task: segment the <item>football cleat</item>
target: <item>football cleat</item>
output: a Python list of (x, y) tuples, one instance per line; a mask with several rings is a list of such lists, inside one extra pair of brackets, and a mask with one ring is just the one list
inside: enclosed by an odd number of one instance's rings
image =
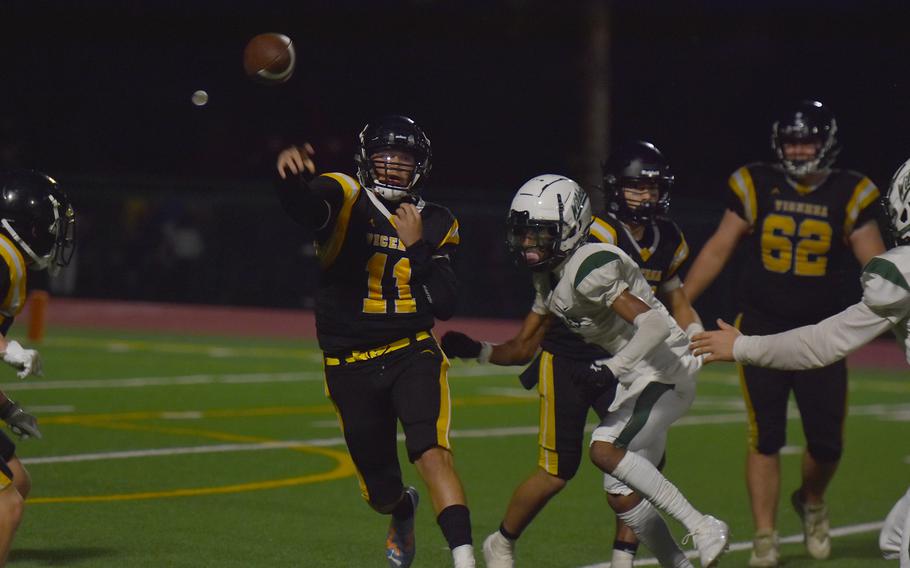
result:
[(703, 568), (716, 566), (717, 560), (729, 547), (729, 528), (726, 523), (710, 515), (704, 515), (702, 519), (698, 522), (693, 532), (688, 534), (683, 540), (683, 544), (687, 543), (689, 536), (693, 538), (695, 547), (698, 551), (701, 564)]
[(485, 561), (487, 568), (514, 568), (514, 554), (515, 542), (508, 539), (498, 530), (486, 537), (483, 546), (483, 552)]
[(411, 516), (403, 520), (398, 520), (393, 516), (389, 526), (386, 543), (386, 557), (391, 568), (408, 568), (412, 563), (416, 554), (415, 527), (416, 510), (419, 500), (419, 495), (414, 487), (408, 487), (405, 491), (405, 496), (411, 499), (414, 511)]
[(791, 502), (796, 512), (802, 520), (805, 546), (810, 555), (816, 559), (825, 559), (829, 557), (831, 549), (830, 531), (827, 508), (824, 503), (817, 505), (806, 505), (800, 498), (800, 491), (796, 490), (791, 496)]
[(753, 541), (753, 547), (749, 563), (749, 568), (773, 568), (779, 566), (780, 559), (779, 550), (779, 540), (777, 532), (772, 530), (756, 531)]

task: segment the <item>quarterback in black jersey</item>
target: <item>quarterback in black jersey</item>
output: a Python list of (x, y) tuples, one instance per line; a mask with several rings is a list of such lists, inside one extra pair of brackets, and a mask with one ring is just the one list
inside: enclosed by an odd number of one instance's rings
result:
[[(75, 213), (65, 193), (51, 177), (35, 171), (0, 172), (0, 290), (0, 358), (15, 369), (19, 378), (41, 374), (41, 361), (37, 351), (23, 348), (17, 341), (6, 339), (8, 331), (25, 304), (27, 289), (27, 270), (56, 270), (69, 264), (74, 248)], [(20, 522), (25, 500), (31, 488), (31, 477), (15, 454), (16, 446), (7, 435), (0, 431), (0, 566), (5, 565), (14, 534)], [(20, 438), (42, 437), (36, 419), (0, 391), (0, 416)]]
[[(489, 566), (509, 566), (517, 539), (537, 514), (576, 474), (581, 460), (587, 415), (590, 408), (602, 419), (613, 401), (616, 384), (600, 384), (591, 362), (611, 356), (598, 346), (587, 343), (563, 324), (531, 311), (515, 337), (499, 345), (477, 341), (459, 332), (448, 332), (441, 340), (447, 355), (504, 365), (522, 365), (534, 360), (520, 376), (526, 389), (538, 385), (542, 406), (553, 411), (541, 412), (538, 469), (515, 490), (499, 530), (488, 537), (484, 544), (485, 557)], [(651, 143), (635, 142), (622, 146), (604, 162), (604, 189), (607, 212), (593, 219), (587, 241), (618, 245), (639, 264), (646, 279), (683, 328), (692, 332), (701, 331), (698, 318), (682, 289), (677, 273), (688, 257), (688, 245), (676, 224), (666, 216), (673, 177), (666, 159)], [(649, 509), (650, 531), (641, 538), (662, 562), (668, 565), (688, 561), (672, 539), (659, 513), (645, 502)], [(634, 532), (618, 518), (611, 566), (631, 568), (638, 541)], [(625, 486), (611, 494), (612, 481), (605, 483), (611, 507), (618, 512), (630, 511), (644, 501)], [(517, 262), (526, 263), (526, 256), (516, 255)]]
[[(784, 113), (772, 126), (772, 147), (777, 157), (776, 163), (753, 163), (740, 168), (730, 176), (727, 209), (716, 231), (701, 250), (686, 278), (685, 289), (693, 302), (718, 275), (740, 242), (743, 263), (738, 291), (739, 312), (737, 325), (743, 333), (760, 335), (780, 332), (825, 319), (853, 302), (844, 291), (850, 251), (862, 265), (885, 250), (876, 220), (880, 213), (879, 192), (871, 180), (859, 173), (831, 168), (839, 150), (836, 121), (828, 109), (818, 101), (803, 101)], [(747, 458), (747, 481), (756, 531), (750, 566), (776, 566), (779, 561), (776, 512), (780, 488), (780, 450), (785, 444), (787, 403), (791, 389), (799, 407), (807, 443), (802, 466), (802, 484), (791, 496), (792, 504), (802, 520), (807, 550), (813, 558), (827, 558), (831, 548), (824, 493), (837, 468), (843, 449), (843, 428), (846, 412), (847, 372), (844, 361), (820, 369), (804, 371), (781, 371), (740, 365), (744, 397), (748, 408), (750, 451)]]
[(438, 523), (451, 548), (456, 568), (474, 567), (469, 513), (461, 483), (455, 469), (450, 447), (451, 402), (447, 378), (448, 361), (430, 332), (435, 318), (447, 319), (453, 315), (457, 285), (450, 261), (459, 243), (458, 222), (448, 209), (423, 200), (420, 193), (432, 166), (430, 139), (410, 118), (392, 115), (371, 121), (360, 134), (356, 178), (342, 173), (325, 173), (315, 177), (312, 146), (286, 148), (278, 157), (279, 193), (286, 210), (296, 221), (315, 230), (320, 272), (315, 313), (318, 341), (324, 353), (326, 389), (339, 415), (345, 440), (358, 473), (362, 495), (377, 512), (392, 515), (385, 550), (390, 567), (408, 567), (414, 559), (414, 515), (419, 495), (413, 487), (404, 487), (397, 452), (397, 421), (403, 425), (408, 455), (429, 488)]

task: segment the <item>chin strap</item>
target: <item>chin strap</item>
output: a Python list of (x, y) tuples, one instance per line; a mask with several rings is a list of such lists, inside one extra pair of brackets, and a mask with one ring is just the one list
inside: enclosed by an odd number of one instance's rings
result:
[(0, 224), (22, 249), (32, 260), (35, 264), (34, 268), (39, 269), (45, 269), (51, 256), (40, 257), (33, 251), (11, 226), (7, 219), (0, 219)]

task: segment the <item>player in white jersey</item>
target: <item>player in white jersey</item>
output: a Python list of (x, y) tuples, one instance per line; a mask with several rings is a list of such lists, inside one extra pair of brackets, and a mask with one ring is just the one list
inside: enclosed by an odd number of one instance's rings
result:
[[(634, 491), (684, 524), (694, 538), (703, 567), (713, 565), (728, 546), (729, 530), (725, 523), (695, 510), (678, 489), (654, 467), (663, 455), (668, 427), (689, 409), (695, 394), (694, 377), (701, 363), (687, 351), (688, 338), (653, 294), (635, 262), (618, 247), (607, 244), (584, 244), (593, 217), (587, 194), (573, 181), (561, 176), (543, 175), (531, 179), (520, 188), (512, 202), (509, 218), (510, 245), (521, 252), (530, 266), (546, 262), (548, 270), (534, 272), (535, 299), (533, 310), (540, 315), (550, 313), (561, 319), (572, 331), (614, 355), (594, 363), (602, 383), (620, 382), (610, 410), (592, 436), (590, 455), (593, 463), (613, 478), (606, 483), (608, 492), (626, 495)], [(642, 500), (620, 513), (629, 526), (638, 533), (637, 513), (650, 506)]]
[[(863, 292), (862, 300), (839, 313), (815, 324), (768, 336), (746, 336), (722, 320), (718, 320), (719, 330), (695, 335), (690, 347), (694, 354), (704, 355), (706, 362), (721, 361), (734, 361), (757, 366), (782, 369), (806, 369), (825, 366), (843, 358), (889, 329), (893, 331), (902, 345), (910, 364), (910, 159), (895, 172), (883, 202), (891, 221), (891, 235), (896, 246), (867, 262), (861, 277)], [(895, 505), (882, 530), (880, 544), (885, 555), (900, 555), (902, 568), (910, 568), (910, 542), (908, 514), (910, 497), (910, 492)]]

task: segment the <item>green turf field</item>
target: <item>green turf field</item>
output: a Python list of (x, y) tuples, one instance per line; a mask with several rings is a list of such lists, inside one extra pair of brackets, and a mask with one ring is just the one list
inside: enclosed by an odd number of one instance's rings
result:
[[(312, 342), (96, 332), (57, 329), (41, 347), (47, 376), (18, 382), (11, 370), (5, 370), (3, 390), (39, 417), (44, 439), (21, 442), (18, 453), (32, 473), (34, 488), (10, 558), (12, 566), (161, 567), (256, 567), (384, 567), (384, 538), (388, 519), (375, 514), (362, 502), (330, 403), (324, 397), (319, 353)], [(839, 567), (888, 565), (879, 558), (875, 526), (910, 483), (910, 372), (852, 372), (846, 455), (830, 493), (832, 525), (852, 534), (835, 538), (832, 559), (822, 564), (808, 559), (800, 542), (782, 546), (784, 565)], [(513, 369), (455, 363), (450, 376), (455, 409), (453, 439), (456, 461), (468, 493), (477, 545), (497, 526), (513, 489), (536, 465), (537, 395), (520, 389)], [(698, 397), (690, 414), (670, 432), (667, 473), (699, 508), (729, 521), (735, 544), (751, 540), (751, 526), (743, 480), (745, 418), (733, 366), (713, 366), (702, 372)], [(551, 503), (520, 540), (518, 552), (522, 567), (576, 567), (608, 562), (613, 525), (594, 467), (585, 460), (576, 479)], [(449, 566), (449, 554), (426, 498), (418, 511), (416, 566)], [(785, 503), (797, 481), (802, 434), (793, 419), (784, 459), (784, 505), (779, 516), (782, 536), (797, 535), (798, 519)], [(749, 552), (731, 551), (721, 565), (745, 566)], [(423, 489), (411, 465), (405, 465), (405, 479)]]

